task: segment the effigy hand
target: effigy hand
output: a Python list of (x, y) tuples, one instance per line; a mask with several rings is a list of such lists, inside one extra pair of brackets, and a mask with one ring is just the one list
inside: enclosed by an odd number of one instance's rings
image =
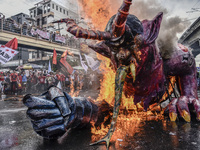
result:
[(169, 105), (169, 116), (171, 121), (176, 121), (178, 115), (177, 115), (179, 111), (180, 116), (187, 122), (190, 122), (191, 120), (190, 111), (188, 105), (191, 104), (192, 104), (195, 110), (197, 118), (196, 116), (196, 118), (199, 122), (200, 118), (200, 101), (197, 99), (191, 96), (182, 96), (177, 99), (178, 98), (174, 98), (170, 104)]
[(23, 100), (24, 105), (28, 106), (27, 115), (31, 120), (32, 126), (36, 133), (42, 136), (47, 139), (57, 139), (65, 133), (67, 129), (72, 128), (81, 128), (86, 126), (93, 122), (97, 124), (102, 122), (104, 119), (104, 114), (107, 115), (110, 111), (112, 109), (106, 102), (102, 102), (99, 107), (91, 100), (83, 97), (73, 98), (65, 92), (62, 92), (59, 88), (55, 87), (51, 87), (48, 91), (41, 96), (37, 97), (29, 95), (26, 95)]
[(28, 107), (27, 114), (27, 115), (31, 120), (32, 125), (35, 132), (47, 139), (56, 139), (63, 135), (66, 131), (65, 129), (66, 127), (67, 122), (68, 123), (71, 112), (67, 98), (64, 95), (58, 88), (54, 87), (53, 87), (49, 89), (49, 90), (45, 95), (38, 97), (31, 96), (30, 94), (25, 96), (23, 100), (23, 103)]

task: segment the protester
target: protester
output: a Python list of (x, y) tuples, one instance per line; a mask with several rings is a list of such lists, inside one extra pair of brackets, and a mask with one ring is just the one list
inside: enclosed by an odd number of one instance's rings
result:
[(26, 92), (27, 88), (26, 90), (27, 81), (27, 77), (24, 71), (22, 74), (22, 90)]
[(37, 82), (38, 84), (37, 80), (38, 82), (37, 77), (35, 74), (35, 72), (33, 72), (31, 76), (31, 83), (32, 87), (31, 85), (32, 92), (36, 92), (37, 90)]
[(4, 73), (2, 71), (0, 74), (0, 92), (2, 93), (4, 89), (4, 86), (3, 85), (5, 80)]
[(17, 93), (18, 87), (18, 82), (17, 84), (18, 80), (19, 82), (18, 75), (14, 69), (13, 73), (10, 74), (11, 88), (11, 94), (13, 94)]
[(46, 78), (43, 73), (41, 73), (38, 78), (39, 82), (39, 85), (38, 86), (41, 91), (44, 91), (45, 89), (45, 80)]
[(53, 74), (53, 72), (50, 72), (49, 76), (48, 74), (46, 78), (47, 87), (48, 87), (55, 84), (55, 78)]
[(20, 72), (18, 75), (18, 80), (19, 78), (18, 83), (18, 92), (17, 90), (18, 94), (22, 94), (22, 76)]

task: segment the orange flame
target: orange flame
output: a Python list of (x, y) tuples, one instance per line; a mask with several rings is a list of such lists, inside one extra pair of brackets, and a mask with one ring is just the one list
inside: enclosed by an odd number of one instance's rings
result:
[[(176, 79), (173, 75), (172, 77), (171, 75), (170, 80), (171, 83), (169, 83), (168, 92), (166, 91), (163, 96), (161, 100), (159, 101), (161, 102), (167, 99), (168, 97), (168, 96), (172, 94), (173, 90), (173, 87), (171, 86), (174, 86), (176, 81)], [(168, 94), (169, 94), (169, 95), (168, 95)]]
[(70, 87), (70, 91), (69, 95), (73, 97), (75, 97), (79, 96), (80, 91), (80, 87), (77, 87), (77, 88), (76, 92), (74, 86), (74, 82), (71, 78)]
[[(153, 113), (149, 111), (147, 112), (137, 112), (137, 107), (134, 103), (134, 97), (126, 98), (124, 94), (122, 96), (121, 110), (129, 110), (129, 111), (128, 115), (124, 115), (122, 111), (118, 117), (116, 130), (115, 131), (112, 137), (111, 141), (116, 141), (115, 148), (118, 149), (122, 149), (121, 144), (126, 145), (125, 138), (126, 140), (127, 135), (129, 136), (133, 136), (137, 130), (142, 120), (155, 120), (162, 119), (163, 116), (157, 114), (153, 114)], [(119, 8), (118, 2), (114, 2), (114, 5), (112, 0), (100, 0), (102, 1), (96, 0), (79, 0), (79, 3), (82, 7), (82, 12), (86, 14), (85, 18), (90, 19), (95, 27), (99, 30), (103, 30), (106, 26), (106, 24), (111, 16), (117, 13), (117, 9)], [(98, 99), (97, 97), (97, 101), (101, 101), (103, 100), (107, 101), (110, 105), (114, 105), (115, 91), (115, 72), (111, 67), (110, 65), (111, 63), (110, 59), (104, 57), (98, 54), (97, 53), (97, 58), (102, 61), (102, 62), (99, 68), (102, 73), (103, 71), (103, 78), (101, 82), (100, 93)], [(98, 140), (104, 136), (105, 136), (109, 129), (109, 125), (105, 127), (102, 123), (101, 127), (101, 130), (97, 129), (94, 127), (91, 128), (92, 136), (92, 140), (93, 142)], [(112, 6), (111, 3), (112, 2)]]

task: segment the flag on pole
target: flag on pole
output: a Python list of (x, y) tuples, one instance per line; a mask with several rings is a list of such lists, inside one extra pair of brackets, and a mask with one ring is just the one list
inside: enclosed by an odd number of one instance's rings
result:
[(79, 54), (80, 58), (80, 60), (81, 64), (83, 68), (87, 73), (88, 67), (85, 63), (86, 62), (83, 62), (81, 54)]
[(49, 73), (53, 70), (51, 70), (51, 64), (49, 59), (48, 73)]
[(91, 57), (85, 54), (84, 53), (88, 66), (94, 71), (98, 69), (100, 65), (100, 61), (96, 60), (96, 61)]
[(52, 63), (56, 65), (57, 63), (57, 54), (55, 48), (53, 54), (53, 59)]
[(5, 44), (5, 46), (10, 48), (14, 50), (16, 50), (18, 47), (18, 40), (15, 38), (12, 39), (12, 40)]
[(73, 69), (70, 64), (66, 61), (68, 51), (66, 50), (62, 55), (60, 61), (61, 66), (60, 64), (60, 66), (63, 74), (65, 74), (66, 71), (70, 73), (71, 75), (73, 73)]

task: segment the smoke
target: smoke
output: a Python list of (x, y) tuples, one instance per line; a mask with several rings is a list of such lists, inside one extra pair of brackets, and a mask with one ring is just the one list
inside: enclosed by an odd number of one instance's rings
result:
[[(159, 0), (142, 0), (144, 1), (138, 0), (134, 0), (130, 10), (130, 14), (133, 14), (138, 17), (141, 21), (145, 19), (152, 20), (159, 12), (163, 12), (164, 14), (158, 39), (157, 42), (160, 49), (160, 52), (163, 58), (165, 59), (169, 58), (175, 49), (178, 38), (176, 34), (181, 33), (188, 27), (189, 23), (185, 21), (185, 19), (178, 17), (180, 16), (170, 17), (171, 13), (160, 3), (159, 4)], [(117, 11), (120, 6), (122, 2), (122, 0), (115, 0), (114, 4), (113, 0), (79, 0), (79, 2), (82, 7), (83, 13), (84, 11), (84, 16), (85, 18), (89, 18), (96, 28), (100, 30), (104, 30), (107, 23), (111, 16), (117, 13)]]
[(180, 18), (179, 16), (171, 17), (169, 16), (171, 15), (169, 11), (157, 0), (152, 0), (150, 1), (146, 0), (140, 1), (142, 0), (136, 0), (133, 2), (133, 6), (131, 9), (130, 13), (134, 14), (135, 15), (141, 20), (147, 19), (150, 20), (154, 18), (159, 12), (163, 12), (164, 14), (160, 30), (159, 36), (157, 41), (159, 49), (160, 49), (161, 56), (165, 59), (171, 58), (170, 57), (171, 55), (175, 49), (178, 39), (177, 35), (178, 33), (182, 33), (189, 25), (189, 22), (186, 22), (184, 18)]

